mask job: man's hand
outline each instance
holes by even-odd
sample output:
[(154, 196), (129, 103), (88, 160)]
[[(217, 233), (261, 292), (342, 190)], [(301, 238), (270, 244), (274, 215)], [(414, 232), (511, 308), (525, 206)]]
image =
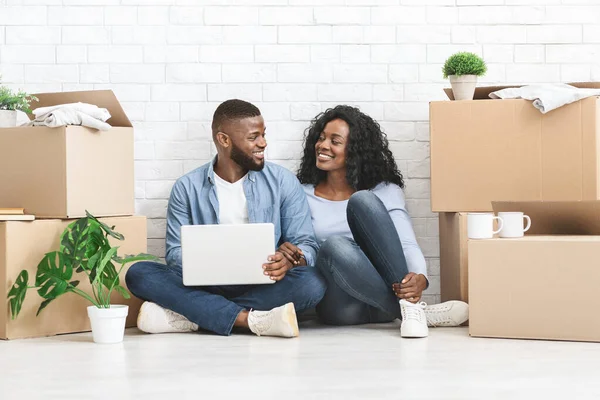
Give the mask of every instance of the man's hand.
[(417, 274), (410, 272), (404, 278), (400, 283), (393, 283), (393, 289), (397, 297), (401, 299), (404, 299), (410, 302), (415, 303), (419, 302), (422, 296), (422, 292), (424, 291), (427, 286), (427, 280), (423, 274)]
[(273, 255), (268, 258), (269, 263), (263, 264), (264, 274), (268, 276), (275, 281), (279, 281), (284, 278), (285, 274), (291, 269), (293, 268), (293, 264), (284, 256), (284, 254), (278, 251)]
[(279, 247), (277, 251), (282, 253), (294, 266), (306, 266), (306, 261), (300, 248), (288, 242), (285, 242)]

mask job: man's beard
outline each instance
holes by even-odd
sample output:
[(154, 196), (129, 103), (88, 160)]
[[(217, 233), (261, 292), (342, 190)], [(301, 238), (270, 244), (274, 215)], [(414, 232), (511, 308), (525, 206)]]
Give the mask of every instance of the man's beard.
[(230, 157), (231, 159), (244, 169), (248, 170), (257, 171), (261, 171), (264, 167), (264, 159), (259, 162), (256, 161), (253, 157), (246, 154), (237, 146), (232, 142), (232, 147)]

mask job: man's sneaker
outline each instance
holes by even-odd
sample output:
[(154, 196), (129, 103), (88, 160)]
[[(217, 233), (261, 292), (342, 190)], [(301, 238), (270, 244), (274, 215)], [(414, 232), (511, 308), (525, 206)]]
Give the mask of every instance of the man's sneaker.
[(453, 327), (458, 326), (468, 320), (469, 316), (469, 307), (467, 303), (460, 301), (448, 301), (443, 303), (427, 306), (426, 305), (425, 312), (428, 326), (435, 327)]
[(198, 330), (198, 325), (190, 321), (183, 316), (170, 310), (161, 307), (154, 303), (145, 301), (142, 305), (139, 312), (137, 322), (137, 327), (142, 331), (148, 333), (179, 333), (190, 332)]
[(402, 299), (400, 301), (400, 306), (402, 318), (401, 329), (401, 337), (418, 338), (428, 337), (428, 327), (424, 309), (427, 304), (423, 302), (415, 304)]
[(293, 303), (288, 303), (284, 305), (273, 309), (269, 311), (250, 311), (248, 318), (248, 324), (251, 331), (259, 336), (274, 336), (290, 338), (299, 336), (299, 332), (295, 309)]

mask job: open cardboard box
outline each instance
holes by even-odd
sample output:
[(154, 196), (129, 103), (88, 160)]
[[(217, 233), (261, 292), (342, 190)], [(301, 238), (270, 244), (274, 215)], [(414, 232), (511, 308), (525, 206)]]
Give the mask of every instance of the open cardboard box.
[(507, 211), (521, 211), (530, 216), (532, 221), (531, 228), (524, 237), (515, 239), (497, 238), (486, 240), (468, 240), (468, 249), (470, 319), (469, 330), (471, 336), (488, 337), (588, 341), (600, 342), (600, 318), (597, 311), (600, 306), (600, 201), (583, 201), (579, 202), (493, 202), (494, 212)]
[[(521, 99), (489, 100), (489, 93), (505, 87), (476, 88), (474, 101), (438, 101), (430, 103), (431, 199), (432, 212), (492, 211), (492, 200), (538, 201), (543, 200), (565, 201), (594, 200), (600, 199), (600, 164), (599, 157), (600, 135), (600, 97), (592, 97), (567, 105), (545, 114), (534, 108), (531, 101)], [(571, 85), (579, 87), (600, 88), (600, 83), (577, 83)], [(447, 88), (446, 93), (451, 97), (451, 90)]]
[(0, 129), (0, 207), (19, 207), (39, 218), (84, 218), (86, 209), (96, 216), (134, 215), (134, 139), (132, 125), (111, 89), (94, 91), (36, 94), (40, 101), (31, 104), (31, 109), (55, 105), (78, 102), (89, 103), (108, 109), (112, 117), (107, 121), (113, 128), (103, 132), (80, 126), (71, 126), (52, 128), (42, 126), (9, 128)]

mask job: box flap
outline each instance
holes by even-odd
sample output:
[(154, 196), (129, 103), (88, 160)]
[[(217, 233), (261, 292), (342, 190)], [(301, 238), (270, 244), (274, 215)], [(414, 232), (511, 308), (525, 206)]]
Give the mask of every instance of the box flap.
[[(473, 100), (483, 100), (481, 99), (491, 100), (489, 94), (496, 91), (508, 88), (522, 87), (522, 85), (516, 85), (512, 86), (498, 86), (480, 87), (476, 87)], [(454, 100), (453, 92), (451, 88), (444, 88), (444, 91), (450, 100)]]
[(507, 202), (492, 202), (492, 206), (494, 213), (503, 212), (518, 211), (523, 212), (530, 217), (532, 222), (530, 230), (525, 234), (552, 234), (575, 235), (600, 235), (600, 200), (591, 200), (589, 201), (539, 201)]
[[(480, 100), (485, 99), (489, 100), (489, 94), (496, 91), (508, 88), (512, 88), (521, 87), (525, 85), (510, 85), (508, 86), (500, 86), (478, 87), (475, 90), (474, 96), (473, 100)], [(579, 88), (600, 89), (600, 82), (575, 82), (573, 83), (567, 83), (570, 85)], [(451, 88), (445, 88), (443, 89), (447, 96), (450, 100), (454, 100), (453, 92)]]
[(600, 82), (576, 82), (574, 83), (567, 83), (570, 85), (578, 88), (591, 89), (600, 89)]
[(106, 108), (112, 116), (107, 122), (112, 126), (117, 127), (132, 127), (132, 125), (112, 90), (95, 90), (93, 91), (63, 92), (51, 93), (46, 93), (34, 94), (40, 101), (33, 101), (30, 106), (32, 110), (36, 108), (43, 107), (80, 102), (85, 103), (92, 104), (102, 108)]

